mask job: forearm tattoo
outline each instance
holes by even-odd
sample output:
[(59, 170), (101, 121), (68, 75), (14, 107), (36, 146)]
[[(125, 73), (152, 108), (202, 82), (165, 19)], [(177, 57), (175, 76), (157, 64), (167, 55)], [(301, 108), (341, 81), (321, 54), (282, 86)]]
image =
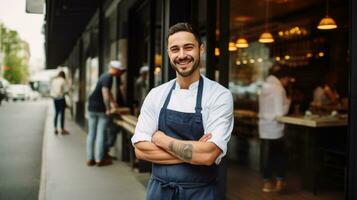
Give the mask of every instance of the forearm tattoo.
[(169, 145), (169, 150), (177, 156), (177, 157), (186, 162), (190, 162), (192, 159), (192, 155), (193, 145), (191, 144), (187, 144), (179, 142), (172, 141)]

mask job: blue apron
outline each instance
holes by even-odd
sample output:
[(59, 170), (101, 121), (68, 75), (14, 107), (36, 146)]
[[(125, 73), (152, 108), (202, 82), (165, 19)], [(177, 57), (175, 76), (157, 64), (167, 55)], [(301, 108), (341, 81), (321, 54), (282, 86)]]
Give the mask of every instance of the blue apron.
[[(152, 175), (148, 185), (147, 200), (169, 200), (173, 199), (178, 200), (214, 200), (218, 199), (218, 193), (216, 185), (217, 171), (217, 166), (214, 164), (210, 166), (195, 165), (183, 163), (181, 164), (166, 165), (164, 164), (153, 164)], [(167, 109), (168, 104), (172, 93), (175, 87), (176, 81), (174, 83), (170, 91), (160, 112), (159, 119), (159, 130), (164, 132), (167, 135), (180, 140), (193, 140), (198, 141), (203, 136), (204, 132), (201, 110), (202, 110), (201, 104), (203, 87), (203, 80), (200, 76), (196, 102), (195, 113), (185, 113)]]

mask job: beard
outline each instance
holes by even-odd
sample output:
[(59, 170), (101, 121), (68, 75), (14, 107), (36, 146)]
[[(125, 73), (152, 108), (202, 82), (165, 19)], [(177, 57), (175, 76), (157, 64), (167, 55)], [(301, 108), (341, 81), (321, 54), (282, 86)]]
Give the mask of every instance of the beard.
[[(196, 60), (191, 56), (186, 56), (186, 58), (182, 59), (176, 59), (173, 61), (172, 62), (170, 58), (170, 62), (171, 66), (180, 76), (184, 77), (187, 77), (193, 74), (196, 69), (200, 66), (200, 57)], [(180, 61), (184, 61), (186, 60), (193, 61), (193, 65), (191, 70), (184, 72), (180, 71), (179, 69), (180, 68), (176, 66)]]

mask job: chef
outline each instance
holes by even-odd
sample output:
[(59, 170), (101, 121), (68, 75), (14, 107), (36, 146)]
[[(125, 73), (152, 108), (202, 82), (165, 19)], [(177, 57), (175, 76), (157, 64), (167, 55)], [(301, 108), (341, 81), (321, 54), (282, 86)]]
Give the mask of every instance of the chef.
[(144, 101), (132, 141), (135, 148), (136, 158), (153, 162), (152, 175), (148, 185), (147, 200), (188, 199), (203, 200), (220, 199), (216, 183), (219, 163), (226, 153), (227, 149), (227, 144), (230, 138), (233, 127), (233, 99), (229, 90), (224, 87), (200, 74), (200, 57), (204, 53), (204, 48), (197, 32), (187, 23), (179, 23), (169, 28), (167, 41), (168, 45), (168, 54), (171, 65), (176, 70), (176, 78), (151, 90)]

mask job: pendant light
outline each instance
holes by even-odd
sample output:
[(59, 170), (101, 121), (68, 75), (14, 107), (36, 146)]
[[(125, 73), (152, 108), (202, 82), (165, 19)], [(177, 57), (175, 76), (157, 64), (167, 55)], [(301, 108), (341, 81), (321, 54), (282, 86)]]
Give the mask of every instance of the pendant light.
[(245, 48), (249, 47), (249, 45), (246, 39), (242, 37), (241, 37), (237, 39), (236, 43), (236, 47), (239, 48)]
[(227, 50), (232, 51), (237, 51), (237, 48), (234, 42), (229, 42), (229, 49)]
[(326, 16), (320, 20), (319, 24), (318, 24), (317, 28), (321, 30), (328, 30), (337, 28), (337, 25), (334, 19), (330, 17), (329, 16), (329, 1), (327, 0), (326, 3)]
[(271, 33), (269, 32), (268, 31), (268, 17), (269, 5), (269, 1), (271, 0), (266, 0), (266, 5), (265, 26), (265, 32), (263, 32), (260, 36), (259, 40), (257, 40), (261, 43), (273, 43), (274, 41), (274, 39)]
[(274, 41), (274, 39), (271, 33), (266, 31), (267, 32), (262, 33), (259, 39), (259, 42), (262, 43), (273, 43)]
[(220, 56), (220, 49), (216, 47), (215, 50), (215, 56)]

